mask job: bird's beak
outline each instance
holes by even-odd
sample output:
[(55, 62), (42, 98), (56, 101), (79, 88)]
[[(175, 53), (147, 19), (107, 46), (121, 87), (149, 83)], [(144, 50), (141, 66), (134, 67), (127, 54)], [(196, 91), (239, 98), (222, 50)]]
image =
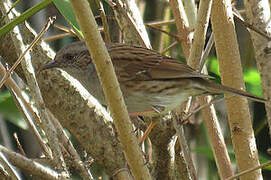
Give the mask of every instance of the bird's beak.
[(41, 67), (38, 71), (38, 73), (39, 73), (44, 70), (54, 68), (59, 67), (57, 62), (53, 61), (54, 62), (51, 62)]

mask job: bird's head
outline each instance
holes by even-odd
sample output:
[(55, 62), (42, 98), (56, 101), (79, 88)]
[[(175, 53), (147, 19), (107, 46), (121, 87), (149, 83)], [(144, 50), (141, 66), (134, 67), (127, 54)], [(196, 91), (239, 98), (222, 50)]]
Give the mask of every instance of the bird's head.
[(43, 66), (38, 70), (41, 71), (48, 69), (57, 68), (58, 68), (62, 69), (67, 72), (70, 73), (70, 71), (72, 71), (76, 69), (83, 70), (87, 67), (90, 62), (91, 64), (91, 58), (89, 54), (88, 50), (84, 42), (75, 42), (67, 45), (57, 52), (55, 57), (53, 61)]

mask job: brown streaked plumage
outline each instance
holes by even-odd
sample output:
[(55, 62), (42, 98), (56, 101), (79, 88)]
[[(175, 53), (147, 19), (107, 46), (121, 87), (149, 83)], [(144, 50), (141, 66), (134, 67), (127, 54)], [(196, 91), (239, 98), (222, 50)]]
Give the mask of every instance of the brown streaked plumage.
[[(161, 111), (164, 113), (176, 107), (185, 101), (187, 97), (192, 96), (212, 94), (229, 93), (249, 98), (256, 101), (265, 102), (265, 99), (252, 95), (246, 92), (221, 85), (209, 81), (210, 76), (199, 73), (185, 64), (182, 63), (172, 58), (162, 55), (155, 51), (141, 47), (122, 44), (112, 44), (107, 46), (108, 51), (113, 63), (129, 113), (138, 113), (153, 112), (153, 109)], [(61, 49), (57, 54), (53, 62), (48, 64), (40, 69), (43, 70), (57, 67), (62, 69), (79, 81), (87, 90), (103, 104), (106, 104), (101, 86), (98, 79), (95, 68), (87, 48), (83, 42), (76, 42), (68, 45)]]

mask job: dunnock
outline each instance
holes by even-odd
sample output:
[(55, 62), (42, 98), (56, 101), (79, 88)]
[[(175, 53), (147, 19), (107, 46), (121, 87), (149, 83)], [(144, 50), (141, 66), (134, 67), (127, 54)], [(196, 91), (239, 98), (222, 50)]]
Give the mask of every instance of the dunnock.
[[(211, 94), (229, 93), (234, 95), (243, 96), (259, 102), (263, 102), (266, 100), (243, 91), (235, 89), (215, 83), (209, 80), (210, 76), (202, 74), (191, 68), (187, 65), (180, 62), (174, 59), (160, 54), (156, 51), (141, 47), (122, 44), (109, 44), (107, 48), (113, 63), (115, 70), (129, 113), (138, 115), (152, 113), (155, 111), (166, 113), (184, 102), (190, 96), (206, 95)], [(103, 104), (106, 104), (102, 89), (88, 50), (84, 42), (75, 42), (66, 46), (57, 52), (54, 61), (42, 67), (40, 70), (43, 70), (57, 67), (65, 71), (76, 79), (95, 97)]]

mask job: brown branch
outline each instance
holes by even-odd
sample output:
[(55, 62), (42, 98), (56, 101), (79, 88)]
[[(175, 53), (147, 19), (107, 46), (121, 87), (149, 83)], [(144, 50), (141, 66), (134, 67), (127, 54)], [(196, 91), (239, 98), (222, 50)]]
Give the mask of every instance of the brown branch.
[(102, 85), (107, 103), (114, 120), (114, 124), (117, 130), (121, 144), (123, 145), (125, 156), (130, 167), (133, 175), (137, 179), (151, 179), (151, 177), (146, 166), (144, 166), (144, 162), (142, 156), (141, 151), (138, 145), (138, 141), (133, 133), (133, 128), (129, 118), (127, 109), (123, 99), (121, 91), (117, 80), (111, 60), (98, 29), (93, 27), (97, 27), (94, 16), (93, 15), (86, 0), (70, 0), (71, 3), (82, 31), (86, 40), (86, 44), (88, 48), (91, 53), (93, 62), (94, 63), (100, 80)]
[[(48, 140), (48, 144), (52, 152), (52, 153), (53, 158), (56, 164), (56, 168), (60, 171), (64, 171), (62, 172), (69, 176), (69, 174), (67, 170), (66, 164), (63, 157), (61, 149), (59, 145), (59, 141), (57, 137), (55, 128), (52, 123), (46, 111), (45, 104), (42, 97), (35, 75), (34, 68), (32, 63), (31, 54), (28, 52), (26, 52), (27, 56), (23, 56), (23, 60), (21, 64), (23, 68), (28, 85), (31, 90), (30, 89), (31, 96), (33, 99), (35, 106), (38, 110), (42, 128), (43, 129)], [(53, 19), (50, 18), (47, 23), (42, 30), (37, 36), (38, 37), (34, 39), (33, 44), (38, 42), (38, 38), (39, 40), (44, 32), (48, 29), (50, 24), (53, 23)], [(21, 44), (21, 49), (25, 49), (25, 44)], [(18, 38), (22, 38), (21, 34), (17, 34)], [(32, 42), (30, 46), (31, 47), (32, 46), (33, 48)], [(21, 53), (24, 54), (24, 52)]]
[[(219, 173), (219, 174), (222, 179), (226, 177), (232, 176), (234, 173), (233, 169), (232, 169), (230, 160), (224, 140), (221, 129), (219, 125), (214, 106), (212, 104), (211, 106), (202, 110), (207, 130), (211, 145), (215, 158)], [(192, 46), (191, 48), (190, 55), (188, 60), (188, 64), (195, 69), (199, 69), (205, 42), (207, 29), (208, 27), (211, 10), (212, 1), (200, 1), (200, 4), (198, 12), (196, 29), (195, 29)], [(202, 106), (205, 104), (209, 104), (212, 98), (208, 96), (206, 97), (199, 97), (199, 102)]]
[(7, 172), (12, 180), (20, 180), (20, 178), (15, 169), (11, 165), (8, 161), (4, 154), (3, 154), (1, 150), (0, 151), (0, 159), (1, 167), (2, 165)]
[(114, 13), (121, 31), (122, 32), (124, 37), (125, 43), (129, 44), (142, 45), (140, 46), (151, 48), (151, 47), (148, 36), (143, 23), (138, 16), (140, 16), (139, 12), (135, 12), (133, 11), (138, 11), (136, 6), (135, 4), (128, 1), (115, 0), (113, 3), (112, 0), (106, 0), (109, 5), (111, 5), (111, 6), (114, 11)]
[(4, 152), (10, 162), (14, 165), (28, 172), (29, 174), (36, 175), (45, 179), (52, 180), (59, 180), (59, 178), (63, 178), (62, 176), (55, 171), (46, 167), (45, 167), (41, 164), (36, 162), (21, 155), (17, 153), (13, 152), (12, 152), (6, 148), (0, 145), (0, 151)]
[[(175, 19), (178, 32), (179, 40), (183, 50), (185, 58), (188, 59), (190, 52), (191, 45), (192, 41), (190, 32), (189, 27), (189, 23), (186, 15), (184, 9), (182, 1), (178, 0), (171, 0), (168, 2), (170, 2), (173, 14)], [(181, 169), (186, 169), (188, 170), (183, 173), (189, 173), (186, 175), (193, 179), (197, 177), (195, 168), (191, 158), (189, 149), (184, 134), (183, 126), (181, 125), (177, 122), (178, 118), (177, 114), (173, 119), (173, 123), (177, 134), (180, 147), (182, 151), (183, 155), (184, 158), (179, 158), (179, 160), (184, 160), (184, 162), (180, 163), (175, 163), (178, 165), (184, 165), (188, 166), (185, 168), (179, 169), (181, 168), (177, 166), (177, 169), (183, 170)], [(189, 109), (190, 104), (191, 102), (191, 98), (189, 98), (188, 102), (182, 105), (183, 109)]]
[[(241, 65), (240, 56), (238, 45), (233, 18), (232, 10), (230, 1), (226, 1), (214, 0), (213, 3), (211, 15), (212, 26), (214, 34), (214, 38), (216, 47), (216, 50), (219, 62), (221, 75), (222, 79), (222, 83), (228, 86), (233, 87), (237, 89), (244, 89), (244, 84)], [(247, 99), (238, 97), (230, 98), (226, 93), (226, 103), (230, 127), (232, 140), (233, 145), (238, 169), (240, 171), (259, 165), (258, 154), (250, 116), (248, 103)], [(247, 180), (251, 180), (262, 179), (261, 171), (258, 170), (241, 177)]]
[(264, 37), (269, 40), (271, 40), (271, 36), (270, 36), (265, 32), (260, 29), (259, 29), (255, 26), (245, 21), (237, 11), (234, 7), (233, 10), (234, 10), (233, 12), (234, 18), (237, 20), (246, 27), (254, 31)]
[(182, 3), (182, 1), (176, 0), (172, 0), (168, 1), (170, 2), (173, 14), (174, 15), (177, 27), (179, 39), (179, 41), (183, 49), (184, 55), (186, 58), (187, 60), (188, 58), (190, 53), (190, 49), (192, 40), (190, 34), (189, 25)]
[[(265, 103), (265, 107), (267, 115), (267, 119), (269, 128), (269, 133), (271, 130), (271, 100), (270, 102), (271, 96), (271, 75), (270, 71), (271, 67), (270, 60), (270, 40), (269, 40), (262, 36), (252, 31), (250, 31), (251, 37), (253, 44), (255, 53), (255, 57), (258, 69), (261, 76), (261, 80), (264, 98), (269, 100)], [(245, 0), (244, 2), (246, 14), (250, 24), (252, 24), (263, 31), (270, 35), (271, 34), (270, 23), (270, 3), (268, 0), (254, 1), (256, 0), (249, 1)], [(269, 135), (271, 135), (270, 132)]]
[(26, 154), (18, 138), (17, 133), (14, 133), (13, 135), (16, 142), (18, 148), (23, 156), (26, 156)]
[(105, 12), (103, 6), (102, 2), (99, 0), (95, 0), (95, 2), (100, 12), (100, 16), (102, 20), (103, 26), (105, 37), (105, 41), (107, 44), (111, 43), (111, 40), (109, 31), (109, 27), (107, 21)]

